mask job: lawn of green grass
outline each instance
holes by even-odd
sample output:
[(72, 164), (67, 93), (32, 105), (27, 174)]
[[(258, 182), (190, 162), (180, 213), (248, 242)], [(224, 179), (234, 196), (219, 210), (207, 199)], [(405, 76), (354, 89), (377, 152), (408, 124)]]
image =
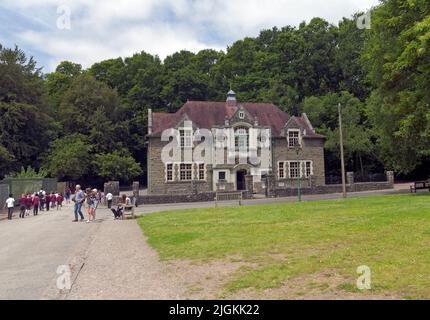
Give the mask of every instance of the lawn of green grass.
[(340, 285), (338, 290), (355, 291), (356, 268), (361, 265), (368, 265), (372, 271), (372, 292), (384, 294), (390, 293), (405, 298), (430, 298), (430, 194), (422, 193), (411, 195), (394, 195), (312, 202), (269, 205), (186, 210), (149, 214), (139, 219), (139, 223), (149, 240), (150, 245), (156, 249), (163, 260), (186, 259), (203, 261), (235, 258), (243, 261), (256, 263), (256, 267), (249, 267), (238, 272), (224, 289), (233, 292), (246, 288), (257, 289), (276, 288), (291, 277), (317, 273), (326, 270), (334, 270), (338, 273), (355, 280)]

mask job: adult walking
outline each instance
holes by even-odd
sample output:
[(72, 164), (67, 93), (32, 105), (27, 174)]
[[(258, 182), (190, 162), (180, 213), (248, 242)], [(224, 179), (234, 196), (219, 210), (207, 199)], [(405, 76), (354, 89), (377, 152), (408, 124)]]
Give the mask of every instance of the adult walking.
[(44, 198), (45, 200), (45, 207), (46, 211), (49, 211), (50, 210), (51, 200), (51, 195), (48, 193), (47, 192)]
[(5, 207), (7, 207), (8, 213), (8, 220), (12, 220), (13, 215), (13, 211), (15, 204), (15, 199), (14, 199), (12, 194), (9, 194), (9, 196), (5, 203)]
[(39, 197), (37, 193), (35, 193), (32, 199), (33, 211), (33, 215), (35, 216), (39, 215), (38, 214), (39, 209), (40, 201)]
[(94, 207), (95, 195), (90, 188), (87, 188), (85, 194), (86, 192), (86, 201), (88, 218), (87, 223), (91, 223), (90, 222), (95, 220), (93, 213), (94, 213)]
[(42, 211), (44, 210), (44, 204), (45, 198), (44, 200), (45, 194), (45, 192), (41, 189), (39, 192), (39, 210)]
[(85, 195), (83, 191), (82, 192), (81, 187), (80, 185), (76, 185), (75, 195), (72, 200), (74, 201), (74, 210), (75, 220), (72, 221), (74, 222), (78, 222), (78, 213), (82, 221), (84, 221), (84, 216), (81, 210), (82, 208), (82, 206), (85, 200)]
[(71, 190), (68, 186), (65, 190), (65, 196), (66, 204), (70, 204), (71, 192)]
[(108, 209), (111, 209), (112, 208), (113, 194), (110, 192), (108, 192), (105, 197), (107, 201), (107, 203)]
[(19, 200), (20, 211), (19, 218), (25, 218), (26, 212), (27, 200), (27, 196), (24, 194), (22, 194), (20, 199)]

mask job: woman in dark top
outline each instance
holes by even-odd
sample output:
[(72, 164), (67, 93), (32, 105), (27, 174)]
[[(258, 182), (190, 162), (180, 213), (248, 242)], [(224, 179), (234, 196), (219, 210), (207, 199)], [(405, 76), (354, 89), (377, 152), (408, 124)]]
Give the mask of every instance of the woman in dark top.
[(123, 211), (123, 206), (122, 202), (119, 202), (117, 206), (117, 209), (111, 209), (111, 211), (112, 211), (114, 215), (114, 219), (117, 220), (121, 218)]
[(25, 194), (22, 194), (20, 199), (19, 202), (20, 208), (20, 212), (19, 217), (21, 218), (25, 218), (25, 214), (26, 208), (27, 199)]
[(46, 193), (45, 197), (44, 201), (45, 199), (45, 205), (46, 211), (49, 211), (50, 208), (51, 196), (49, 193)]

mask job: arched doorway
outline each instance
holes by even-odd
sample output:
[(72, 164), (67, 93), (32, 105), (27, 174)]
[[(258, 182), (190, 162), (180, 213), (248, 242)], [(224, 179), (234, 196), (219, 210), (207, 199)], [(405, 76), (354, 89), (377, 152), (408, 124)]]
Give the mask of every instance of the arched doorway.
[(247, 175), (247, 171), (245, 170), (238, 170), (236, 173), (236, 181), (237, 191), (245, 191), (246, 189), (245, 176)]

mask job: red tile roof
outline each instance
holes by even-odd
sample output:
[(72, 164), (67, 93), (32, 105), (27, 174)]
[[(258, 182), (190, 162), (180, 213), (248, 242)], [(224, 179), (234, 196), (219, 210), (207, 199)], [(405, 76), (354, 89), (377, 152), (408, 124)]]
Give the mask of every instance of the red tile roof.
[[(288, 114), (275, 105), (270, 103), (239, 103), (235, 106), (234, 104), (223, 102), (189, 101), (175, 113), (153, 113), (153, 122), (152, 135), (160, 135), (164, 130), (175, 127), (175, 126), (185, 114), (197, 127), (210, 129), (216, 126), (224, 126), (226, 116), (230, 119), (241, 106), (250, 113), (254, 118), (256, 117), (260, 126), (271, 127), (273, 136), (280, 136), (285, 125), (290, 118)], [(322, 138), (323, 136), (316, 134), (303, 117), (297, 117), (300, 124), (306, 129), (308, 137)]]

